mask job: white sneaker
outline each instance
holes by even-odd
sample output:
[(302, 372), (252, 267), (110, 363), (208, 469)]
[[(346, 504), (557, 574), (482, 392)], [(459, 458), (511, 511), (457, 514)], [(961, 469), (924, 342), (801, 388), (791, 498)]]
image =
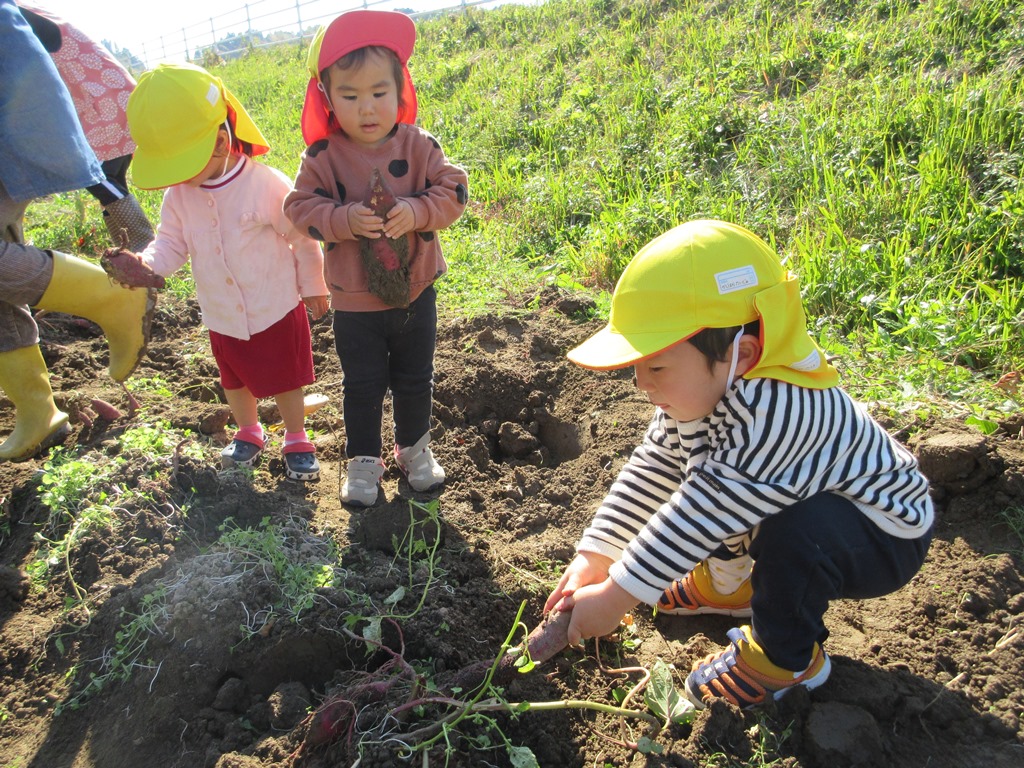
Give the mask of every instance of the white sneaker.
[(381, 478), (385, 468), (383, 463), (379, 457), (371, 456), (357, 456), (348, 461), (347, 476), (341, 489), (340, 496), (342, 503), (363, 507), (374, 506), (377, 502)]
[(443, 484), (446, 478), (444, 470), (435, 460), (429, 447), (431, 433), (427, 432), (413, 446), (402, 448), (396, 444), (394, 454), (397, 465), (406, 476), (410, 485), (415, 491), (422, 492), (434, 490)]

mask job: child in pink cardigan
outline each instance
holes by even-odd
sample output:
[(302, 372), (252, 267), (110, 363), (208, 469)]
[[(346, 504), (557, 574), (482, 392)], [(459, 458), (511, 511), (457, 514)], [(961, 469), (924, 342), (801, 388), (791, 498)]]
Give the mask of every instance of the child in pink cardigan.
[(217, 77), (196, 66), (164, 64), (142, 75), (128, 103), (129, 125), (137, 145), (133, 181), (143, 189), (166, 188), (156, 240), (140, 255), (159, 274), (168, 275), (190, 259), (198, 298), (227, 401), (238, 428), (232, 443), (221, 453), (223, 466), (253, 466), (266, 446), (266, 437), (258, 419), (257, 398), (274, 397), (285, 425), (283, 456), (287, 478), (303, 481), (318, 479), (320, 467), (306, 432), (303, 387), (314, 381), (308, 309), (316, 320), (328, 310), (327, 290), (323, 277), (323, 257), (319, 245), (296, 230), (282, 213), (282, 202), (291, 185), (283, 174), (251, 158), (268, 150), (267, 142), (241, 105)]

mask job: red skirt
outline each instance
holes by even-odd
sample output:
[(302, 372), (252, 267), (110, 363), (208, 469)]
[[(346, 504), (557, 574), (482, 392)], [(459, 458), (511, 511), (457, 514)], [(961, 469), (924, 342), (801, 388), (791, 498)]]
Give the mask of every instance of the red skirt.
[(276, 323), (245, 341), (209, 330), (212, 352), (220, 370), (220, 381), (225, 390), (247, 388), (255, 398), (270, 397), (306, 386), (315, 382), (309, 321), (304, 303), (300, 302), (295, 309)]

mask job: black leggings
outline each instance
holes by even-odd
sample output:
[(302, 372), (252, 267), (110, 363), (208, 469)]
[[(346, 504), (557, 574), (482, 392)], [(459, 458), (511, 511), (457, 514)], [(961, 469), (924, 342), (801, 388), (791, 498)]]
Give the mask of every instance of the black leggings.
[(384, 399), (390, 389), (392, 397), (395, 443), (404, 448), (413, 445), (429, 431), (432, 406), (433, 368), (437, 322), (435, 289), (431, 284), (408, 308), (363, 312), (334, 311), (335, 344), (343, 372), (343, 416), (346, 434), (346, 455), (350, 458), (357, 456), (380, 456), (382, 447), (382, 416)]
[(849, 500), (829, 493), (822, 493), (798, 503), (761, 522), (751, 541), (752, 625), (756, 638), (770, 659), (780, 667), (795, 671), (804, 669), (810, 663), (814, 642), (823, 642), (829, 636), (822, 617), (831, 600), (872, 598), (891, 593), (906, 584), (919, 571), (931, 540), (931, 531), (917, 538), (903, 539), (884, 532)]

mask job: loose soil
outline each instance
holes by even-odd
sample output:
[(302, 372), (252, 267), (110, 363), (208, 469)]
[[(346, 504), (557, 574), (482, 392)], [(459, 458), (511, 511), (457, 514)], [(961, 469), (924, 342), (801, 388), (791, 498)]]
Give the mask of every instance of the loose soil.
[[(76, 415), (66, 447), (110, 468), (114, 523), (73, 536), (66, 560), (54, 560), (45, 580), (24, 579), (42, 537), (67, 537), (69, 523), (40, 502), (41, 461), (0, 465), (0, 763), (6, 768), (346, 766), (512, 766), (505, 748), (483, 749), (483, 739), (529, 748), (544, 768), (608, 766), (1024, 766), (1024, 595), (1021, 533), (1009, 529), (1002, 512), (1024, 504), (1024, 416), (985, 437), (956, 421), (885, 424), (919, 456), (939, 506), (935, 540), (923, 569), (903, 590), (881, 599), (833, 603), (827, 617), (834, 672), (826, 685), (750, 712), (717, 703), (686, 724), (672, 725), (654, 737), (661, 754), (634, 751), (645, 722), (583, 708), (490, 714), (499, 729), (467, 721), (424, 757), (403, 760), (400, 740), (413, 741), (455, 710), (442, 703), (398, 711), (416, 684), (432, 683), (457, 701), (469, 694), (449, 687), (461, 669), (496, 658), (524, 601), (523, 622), (531, 628), (583, 528), (648, 423), (650, 407), (631, 385), (629, 371), (598, 374), (568, 364), (564, 352), (597, 329), (584, 301), (551, 290), (494, 314), (467, 320), (441, 317), (436, 362), (434, 448), (450, 479), (439, 494), (413, 494), (389, 461), (381, 505), (365, 512), (344, 508), (338, 494), (344, 435), (340, 414), (340, 376), (329, 319), (313, 324), (317, 385), (332, 401), (309, 418), (323, 468), (320, 481), (304, 484), (284, 480), (278, 428), (257, 472), (221, 471), (217, 457), (231, 430), (196, 305), (163, 296), (149, 352), (133, 379), (140, 410), (112, 421), (92, 417), (91, 398), (102, 398), (127, 411), (127, 397), (105, 376), (106, 343), (96, 326), (62, 315), (41, 316), (43, 346), (57, 400)], [(619, 637), (568, 650), (509, 683), (502, 692), (507, 702), (589, 701), (613, 705), (641, 674), (608, 670), (672, 663), (677, 686), (693, 661), (724, 645), (732, 620), (722, 617), (678, 618), (638, 611)], [(341, 556), (333, 585), (316, 589), (298, 621), (284, 618), (268, 570), (215, 543), (225, 529), (268, 524), (285, 532), (298, 560), (322, 558), (332, 540)], [(144, 615), (159, 592), (164, 605), (128, 678), (81, 697), (90, 677), (108, 671), (133, 617)], [(118, 439), (128, 428), (164, 422), (192, 434), (175, 456), (121, 450)], [(349, 618), (385, 614), (378, 646), (359, 639), (366, 624)], [(0, 400), (0, 436), (14, 428), (13, 407)], [(159, 376), (173, 395), (138, 386)]]

